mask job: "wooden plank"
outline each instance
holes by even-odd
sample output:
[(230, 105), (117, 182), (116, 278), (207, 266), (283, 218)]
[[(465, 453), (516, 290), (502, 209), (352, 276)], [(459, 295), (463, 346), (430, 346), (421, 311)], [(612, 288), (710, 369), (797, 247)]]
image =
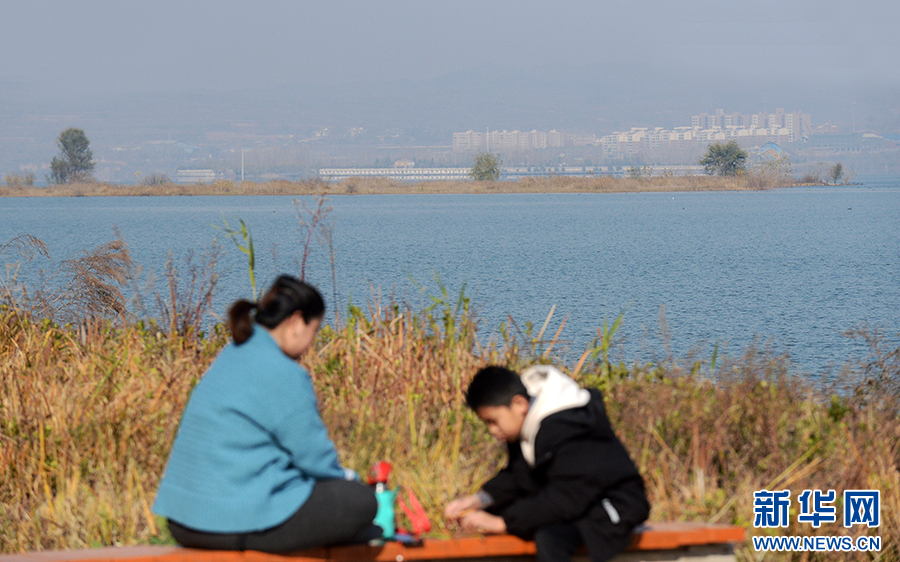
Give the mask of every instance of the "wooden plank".
[[(532, 556), (536, 553), (534, 543), (508, 535), (488, 536), (460, 536), (449, 539), (425, 539), (422, 546), (410, 547), (391, 541), (382, 546), (353, 545), (309, 550), (291, 554), (271, 554), (254, 551), (216, 551), (189, 549), (173, 546), (110, 547), (84, 550), (38, 552), (8, 555), (0, 555), (0, 562), (319, 562), (396, 562), (415, 561), (472, 560), (496, 557), (509, 557)], [(696, 523), (651, 523), (637, 530), (628, 550), (632, 552), (674, 550), (697, 546), (735, 543), (745, 540), (745, 529), (737, 526)]]
[(696, 545), (716, 544), (745, 541), (745, 529), (739, 526), (687, 523), (654, 523), (636, 531), (629, 550), (663, 550)]

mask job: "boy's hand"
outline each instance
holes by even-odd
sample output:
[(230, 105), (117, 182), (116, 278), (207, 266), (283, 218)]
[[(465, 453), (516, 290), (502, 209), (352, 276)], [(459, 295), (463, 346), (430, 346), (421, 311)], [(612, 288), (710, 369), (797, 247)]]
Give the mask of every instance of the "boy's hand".
[(447, 505), (444, 512), (445, 517), (450, 520), (458, 520), (466, 514), (482, 507), (481, 501), (477, 495), (473, 494), (465, 497), (454, 500)]
[(462, 517), (460, 521), (460, 525), (464, 530), (490, 534), (504, 534), (507, 530), (506, 525), (503, 518), (486, 512), (481, 510), (477, 510)]

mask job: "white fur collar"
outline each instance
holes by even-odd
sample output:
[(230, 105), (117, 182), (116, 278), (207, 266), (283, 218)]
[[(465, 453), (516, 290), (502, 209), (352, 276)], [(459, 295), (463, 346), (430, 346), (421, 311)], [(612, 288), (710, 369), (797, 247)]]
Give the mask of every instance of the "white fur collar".
[(524, 420), (520, 437), (520, 444), (523, 455), (527, 463), (532, 467), (535, 463), (535, 439), (543, 419), (553, 414), (563, 410), (585, 406), (590, 400), (590, 394), (588, 390), (582, 388), (572, 379), (554, 367), (546, 365), (531, 366), (521, 374), (522, 381), (532, 399), (528, 412)]

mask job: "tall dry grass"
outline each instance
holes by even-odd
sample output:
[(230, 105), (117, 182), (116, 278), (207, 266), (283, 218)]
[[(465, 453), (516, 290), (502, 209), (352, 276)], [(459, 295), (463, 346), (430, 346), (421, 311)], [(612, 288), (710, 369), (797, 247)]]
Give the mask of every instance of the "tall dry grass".
[[(0, 311), (0, 450), (0, 542), (3, 552), (168, 541), (164, 526), (149, 511), (181, 410), (192, 386), (227, 339), (221, 328), (202, 338), (169, 334), (152, 324), (132, 323), (122, 326), (94, 322), (82, 333), (23, 315), (7, 304)], [(828, 396), (808, 382), (789, 377), (787, 359), (750, 348), (743, 356), (721, 362), (713, 377), (704, 363), (682, 368), (678, 363), (609, 368), (601, 359), (583, 362), (576, 378), (604, 389), (611, 418), (646, 478), (655, 520), (695, 520), (740, 524), (752, 530), (753, 491), (765, 489), (872, 489), (882, 490), (882, 526), (873, 532), (883, 539), (882, 560), (900, 560), (898, 451), (900, 432), (896, 401), (877, 391)], [(533, 338), (512, 338), (482, 345), (468, 308), (443, 301), (427, 312), (392, 302), (349, 309), (345, 327), (322, 329), (315, 349), (304, 359), (319, 392), (322, 413), (345, 464), (363, 472), (376, 460), (388, 459), (395, 464), (395, 481), (413, 488), (442, 534), (451, 530), (440, 520), (441, 507), (455, 495), (473, 491), (503, 463), (502, 449), (463, 405), (462, 392), (475, 370), (486, 363), (502, 363), (517, 369), (531, 362), (554, 360)], [(846, 534), (839, 522), (814, 531), (811, 526), (793, 523), (783, 534)], [(739, 551), (743, 560), (757, 559), (746, 546)]]
[(786, 176), (764, 177), (751, 174), (738, 177), (703, 176), (607, 177), (533, 177), (512, 181), (442, 181), (410, 182), (386, 178), (357, 178), (328, 182), (318, 178), (302, 181), (235, 182), (227, 181), (199, 184), (128, 185), (108, 183), (75, 183), (43, 187), (27, 186), (0, 186), (0, 197), (152, 196), (157, 195), (179, 196), (202, 195), (309, 195), (330, 194), (465, 194), (488, 193), (592, 193), (751, 190), (793, 185), (793, 179)]
[[(895, 408), (876, 408), (858, 396), (827, 395), (806, 380), (788, 376), (783, 359), (752, 348), (741, 357), (724, 362), (717, 378), (664, 374), (646, 375), (615, 386), (606, 396), (623, 439), (628, 442), (647, 482), (656, 519), (688, 519), (743, 525), (753, 534), (792, 535), (875, 535), (883, 538), (883, 551), (875, 559), (900, 560), (900, 542), (898, 451), (900, 427)], [(844, 489), (881, 489), (882, 527), (844, 529), (840, 499), (837, 522), (814, 529), (811, 525), (798, 523), (797, 495), (805, 489), (836, 490), (839, 498)], [(753, 492), (761, 490), (792, 490), (791, 525), (785, 529), (753, 529)], [(743, 559), (779, 559), (834, 560), (837, 553), (756, 554), (745, 544)], [(868, 560), (870, 555), (841, 555), (841, 559)]]
[(169, 337), (141, 323), (115, 328), (107, 322), (93, 322), (79, 333), (48, 321), (33, 320), (6, 304), (0, 311), (0, 503), (4, 506), (0, 521), (0, 550), (7, 552), (53, 548), (68, 548), (149, 541), (161, 532), (149, 510), (185, 397), (223, 341), (212, 338), (191, 344), (179, 337)]

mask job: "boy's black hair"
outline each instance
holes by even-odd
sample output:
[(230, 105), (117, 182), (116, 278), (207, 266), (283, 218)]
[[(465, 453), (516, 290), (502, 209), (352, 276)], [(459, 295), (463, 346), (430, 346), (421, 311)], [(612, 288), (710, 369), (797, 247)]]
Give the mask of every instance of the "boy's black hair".
[(529, 399), (527, 391), (518, 374), (508, 368), (497, 366), (488, 366), (479, 370), (470, 383), (466, 393), (466, 403), (473, 411), (485, 406), (510, 406), (514, 396), (519, 395)]

